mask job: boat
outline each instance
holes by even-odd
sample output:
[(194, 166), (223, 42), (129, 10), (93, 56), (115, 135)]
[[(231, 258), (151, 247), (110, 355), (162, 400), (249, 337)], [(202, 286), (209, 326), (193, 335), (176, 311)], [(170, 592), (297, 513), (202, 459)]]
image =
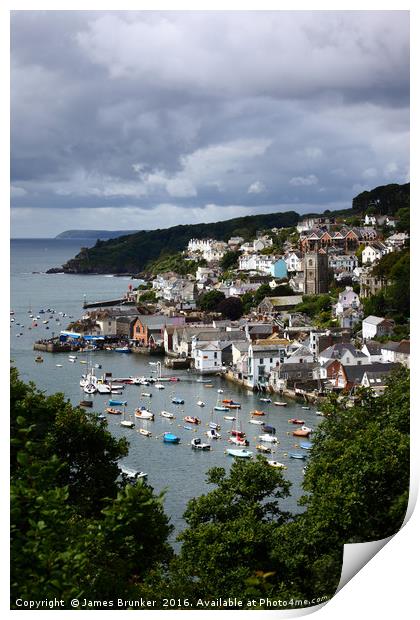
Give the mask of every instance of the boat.
[(237, 403), (229, 403), (231, 404), (226, 404), (226, 407), (229, 409), (239, 409), (241, 408), (241, 404)]
[(174, 404), (184, 404), (184, 399), (178, 397), (174, 397), (171, 402)]
[(150, 420), (154, 420), (154, 414), (146, 409), (136, 409), (134, 414), (136, 418)]
[(204, 407), (205, 405), (205, 403), (203, 401), (199, 400), (198, 402), (197, 400), (197, 405), (201, 407)]
[(71, 363), (75, 363), (76, 361), (76, 359), (70, 358), (67, 360)]
[(220, 394), (224, 392), (223, 389), (219, 389), (216, 391)]
[(289, 458), (300, 459), (306, 459), (307, 457), (307, 455), (303, 453), (295, 453), (289, 452), (288, 454)]
[(315, 412), (317, 416), (319, 416), (324, 417), (324, 413), (322, 411), (318, 410)]
[(210, 423), (209, 421), (209, 428), (217, 430), (220, 430), (220, 425), (216, 422), (211, 421)]
[(269, 454), (268, 453), (272, 454), (272, 449), (269, 447), (262, 444), (258, 444), (257, 443), (256, 448), (258, 452)]
[(161, 383), (155, 383), (154, 387), (157, 389), (161, 389), (159, 390), (165, 389), (165, 386)]
[(211, 383), (206, 383), (205, 382), (204, 387), (211, 388), (213, 387), (213, 384)]
[(90, 400), (82, 400), (81, 402), (80, 400), (79, 406), (84, 407), (91, 407), (93, 406), (93, 402)]
[(42, 357), (41, 356), (37, 356), (35, 359), (35, 362), (40, 363), (42, 363), (44, 361)]
[(56, 364), (56, 367), (62, 367), (62, 364)]
[(113, 399), (110, 399), (108, 402), (109, 405), (112, 406), (125, 406), (127, 405), (127, 401), (117, 400)]
[(83, 391), (88, 394), (92, 394), (96, 393), (97, 389), (95, 385), (92, 383), (88, 383), (83, 387)]
[(105, 420), (106, 418), (107, 417), (103, 414), (98, 414), (97, 416), (99, 420)]
[(301, 444), (300, 442), (300, 447), (306, 450), (310, 450), (311, 449), (313, 444), (310, 442), (302, 442)]
[(310, 410), (310, 407), (308, 406), (301, 406), (301, 409), (304, 410)]
[(288, 420), (288, 422), (292, 424), (296, 424), (298, 425), (305, 424), (305, 421), (297, 418), (293, 418)]
[(287, 466), (277, 461), (273, 460), (267, 460), (267, 463), (269, 466), (281, 469), (287, 469)]
[(208, 451), (211, 449), (211, 445), (206, 443), (202, 443), (200, 438), (196, 437), (191, 440), (191, 445), (192, 449), (197, 450)]
[(313, 429), (304, 425), (301, 428), (301, 430), (311, 433), (312, 433)]
[(149, 362), (149, 365), (154, 366), (155, 366), (159, 363), (157, 362)]
[(97, 391), (101, 394), (104, 394), (111, 393), (111, 386), (98, 382), (96, 386), (97, 387)]
[(228, 442), (240, 446), (247, 446), (249, 445), (249, 441), (244, 438), (236, 436), (231, 436), (230, 438), (229, 436)]
[(216, 404), (213, 408), (214, 411), (229, 411), (229, 409), (226, 405), (222, 403), (220, 397), (218, 397), (217, 400)]
[(212, 428), (210, 428), (206, 433), (207, 437), (208, 437), (211, 439), (218, 439), (221, 437), (220, 433), (218, 433), (216, 429)]
[(253, 452), (249, 450), (245, 449), (229, 449), (229, 447), (226, 451), (227, 454), (234, 457), (241, 458), (250, 458), (253, 456)]
[(131, 415), (130, 414), (128, 419), (126, 419), (125, 415), (125, 407), (124, 405), (123, 418), (120, 423), (120, 427), (121, 426), (128, 428), (135, 428), (135, 422), (131, 419)]
[(262, 425), (265, 423), (261, 420), (250, 419), (249, 422), (250, 423), (256, 425)]
[(223, 399), (222, 402), (223, 404), (230, 405), (239, 405), (240, 407), (240, 403), (235, 401), (232, 399)]
[(162, 417), (170, 419), (174, 419), (175, 417), (176, 416), (172, 413), (167, 411), (162, 410), (160, 414)]
[(193, 427), (185, 425), (182, 427), (187, 430), (192, 431), (194, 430)]
[(250, 414), (253, 416), (264, 416), (265, 414), (265, 412), (259, 410), (255, 410), (250, 412)]
[(113, 407), (109, 407), (105, 409), (106, 413), (113, 415), (121, 415), (122, 413), (122, 411)]
[(277, 437), (271, 434), (265, 433), (267, 434), (265, 434), (258, 436), (258, 438), (260, 441), (272, 443), (278, 443), (278, 441)]
[(131, 353), (131, 349), (127, 346), (122, 346), (124, 347), (117, 347), (113, 350), (116, 352), (123, 353)]
[(199, 418), (192, 416), (185, 416), (184, 419), (185, 422), (196, 425), (201, 424), (201, 420)]
[(228, 421), (234, 421), (236, 418), (233, 416), (224, 416), (224, 419)]
[(204, 379), (200, 378), (196, 380), (196, 382), (201, 383), (209, 383), (209, 380)]
[(292, 432), (293, 435), (299, 437), (308, 437), (308, 436), (310, 433), (310, 431), (302, 430), (303, 429), (298, 429)]
[(136, 479), (143, 478), (147, 478), (148, 474), (142, 471), (136, 471), (128, 469), (122, 466), (120, 466), (120, 470), (122, 474), (123, 474), (129, 479), (138, 480)]
[(287, 406), (287, 402), (278, 401), (274, 401), (273, 405), (274, 404), (276, 406), (283, 406), (281, 407)]
[(180, 437), (177, 436), (172, 433), (166, 432), (163, 435), (163, 442), (166, 443), (179, 444), (180, 442)]
[(143, 397), (152, 397), (152, 393), (146, 392), (142, 392), (141, 395)]
[(68, 357), (70, 359), (77, 359), (77, 356), (75, 355), (69, 354)]
[(268, 398), (260, 398), (259, 400), (261, 401), (259, 402), (270, 403), (272, 402), (272, 399)]
[(274, 434), (276, 431), (275, 427), (271, 426), (272, 425), (263, 424), (262, 429), (265, 433), (269, 433)]
[(144, 436), (151, 437), (152, 435), (151, 431), (148, 430), (144, 428), (140, 428), (139, 430), (138, 428), (138, 432)]
[(233, 436), (239, 437), (240, 438), (244, 438), (246, 437), (246, 433), (240, 430), (234, 429), (232, 429), (231, 434)]

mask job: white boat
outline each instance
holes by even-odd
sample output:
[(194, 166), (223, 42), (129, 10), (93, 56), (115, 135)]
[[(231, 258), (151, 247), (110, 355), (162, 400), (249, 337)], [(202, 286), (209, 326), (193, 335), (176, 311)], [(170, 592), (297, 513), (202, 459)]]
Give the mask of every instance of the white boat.
[(151, 431), (148, 430), (144, 428), (140, 428), (139, 430), (138, 428), (138, 432), (144, 436), (151, 437), (152, 435)]
[(310, 410), (310, 407), (308, 406), (301, 406), (301, 409), (306, 410)]
[(159, 363), (157, 362), (149, 362), (149, 365), (154, 366), (155, 366)]
[(195, 450), (208, 451), (212, 448), (210, 444), (202, 443), (200, 438), (196, 437), (191, 440), (191, 448)]
[(245, 438), (232, 435), (228, 438), (229, 443), (240, 446), (245, 446), (249, 444)]
[(167, 411), (162, 410), (160, 414), (163, 417), (170, 419), (174, 419), (175, 417), (176, 416), (172, 413)]
[(260, 441), (272, 443), (278, 443), (278, 440), (276, 436), (267, 433), (262, 435), (261, 435), (258, 437)]
[(152, 394), (147, 392), (142, 392), (141, 395), (143, 397), (152, 397)]
[(276, 400), (273, 404), (276, 406), (283, 406), (281, 407), (287, 406), (287, 402), (277, 401)]
[(135, 412), (135, 416), (136, 418), (150, 420), (154, 420), (154, 415), (152, 412), (145, 409), (137, 409)]
[(133, 421), (129, 420), (122, 420), (119, 425), (128, 428), (133, 428), (135, 427), (135, 423)]
[(270, 403), (273, 401), (269, 398), (261, 398), (259, 399), (261, 402)]
[(210, 428), (207, 432), (206, 430), (206, 434), (209, 439), (220, 439), (221, 436), (216, 429), (212, 428)]
[(224, 416), (224, 419), (230, 421), (234, 421), (236, 418), (233, 416)]
[(198, 402), (197, 400), (197, 405), (201, 407), (204, 407), (205, 405), (205, 403), (203, 401), (199, 400)]
[(287, 466), (282, 463), (278, 462), (274, 460), (267, 460), (267, 464), (271, 466), (272, 467), (284, 469), (287, 469)]
[(217, 392), (221, 394), (222, 393), (224, 392), (223, 389), (218, 389)]
[(229, 455), (240, 458), (251, 458), (253, 454), (253, 452), (249, 450), (245, 449), (227, 449), (226, 452)]
[(111, 386), (99, 382), (96, 384), (97, 390), (100, 394), (107, 394), (111, 393)]
[(249, 423), (256, 425), (263, 425), (264, 423), (265, 422), (261, 420), (251, 419), (250, 418)]
[(77, 361), (75, 359), (71, 358), (70, 358), (67, 360), (71, 363), (75, 363)]
[(153, 386), (157, 389), (161, 389), (159, 390), (165, 389), (165, 386), (161, 383), (157, 383)]
[(319, 416), (324, 417), (324, 413), (322, 411), (318, 410), (315, 412), (317, 416)]
[(134, 471), (124, 467), (125, 466), (120, 466), (120, 471), (127, 476), (127, 478), (136, 480), (140, 478), (145, 478), (147, 477), (147, 473), (140, 471)]
[(312, 431), (314, 430), (306, 426), (302, 426), (300, 430), (310, 433), (314, 432)]

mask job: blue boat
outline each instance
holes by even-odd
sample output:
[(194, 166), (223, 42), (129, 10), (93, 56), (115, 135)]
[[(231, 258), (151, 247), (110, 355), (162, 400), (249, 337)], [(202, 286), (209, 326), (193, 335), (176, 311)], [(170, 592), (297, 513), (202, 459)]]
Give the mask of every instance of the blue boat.
[(272, 433), (273, 435), (276, 431), (275, 427), (265, 424), (263, 425), (262, 426), (262, 430), (267, 433)]
[(300, 445), (300, 447), (306, 450), (310, 450), (311, 449), (313, 444), (310, 442), (302, 442)]
[(293, 453), (289, 452), (288, 456), (290, 457), (288, 458), (301, 459), (306, 459), (307, 457), (307, 455), (303, 453)]
[(163, 442), (168, 443), (172, 443), (177, 444), (180, 442), (180, 438), (172, 433), (167, 432), (163, 434)]
[(184, 404), (184, 399), (183, 399), (176, 397), (172, 399), (172, 403), (175, 404)]
[(125, 406), (127, 405), (127, 401), (115, 400), (111, 399), (108, 401), (110, 406)]
[(187, 430), (193, 431), (194, 429), (190, 426), (188, 426), (184, 425), (183, 428)]

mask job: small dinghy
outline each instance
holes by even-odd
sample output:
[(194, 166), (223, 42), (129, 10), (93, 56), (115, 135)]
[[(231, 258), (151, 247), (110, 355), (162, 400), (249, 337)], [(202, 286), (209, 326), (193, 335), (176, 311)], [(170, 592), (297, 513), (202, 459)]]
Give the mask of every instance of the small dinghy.
[(308, 437), (308, 436), (310, 433), (311, 432), (306, 430), (300, 429), (298, 429), (292, 432), (293, 436), (302, 437)]
[(82, 400), (81, 402), (80, 400), (79, 406), (83, 407), (87, 407), (89, 408), (93, 406), (93, 401), (89, 400)]
[(303, 453), (293, 453), (289, 452), (288, 457), (289, 455), (289, 458), (299, 459), (303, 460), (307, 458), (307, 455)]
[(201, 424), (201, 420), (199, 418), (192, 416), (185, 416), (184, 419), (185, 422), (196, 425)]
[(250, 414), (253, 416), (263, 416), (266, 414), (262, 411), (258, 410), (255, 410), (250, 412)]
[(245, 449), (227, 449), (226, 452), (229, 455), (238, 458), (250, 458), (253, 456), (253, 452), (249, 450)]
[(220, 430), (220, 425), (216, 422), (211, 421), (210, 423), (209, 421), (209, 428), (217, 430)]
[(265, 433), (274, 434), (276, 431), (275, 427), (271, 426), (272, 425), (263, 424), (262, 429)]
[(250, 419), (249, 422), (250, 423), (256, 425), (262, 425), (265, 423), (261, 420)]
[(153, 386), (157, 389), (161, 390), (165, 389), (165, 386), (161, 383), (157, 383)]
[(202, 443), (200, 438), (196, 437), (191, 440), (191, 446), (193, 450), (197, 450), (208, 451), (211, 449), (211, 445), (206, 443)]
[(152, 397), (152, 393), (146, 392), (142, 392), (141, 395), (143, 397)]
[(125, 406), (127, 405), (127, 401), (118, 400), (110, 399), (108, 402), (109, 405), (112, 406)]
[(270, 403), (273, 401), (269, 398), (260, 398), (260, 402), (269, 403)]
[(174, 397), (171, 402), (174, 404), (178, 404), (179, 405), (184, 404), (184, 399), (178, 397)]
[(44, 361), (42, 357), (41, 356), (37, 356), (35, 359), (35, 362), (40, 363), (42, 363)]
[(179, 444), (180, 442), (180, 437), (177, 436), (172, 433), (167, 432), (163, 434), (163, 442), (166, 443)]
[(280, 406), (283, 407), (287, 406), (287, 402), (277, 401), (276, 400), (273, 404), (276, 406)]
[(122, 413), (122, 411), (113, 407), (109, 407), (105, 409), (106, 413), (113, 415), (121, 415)]
[(56, 364), (56, 368), (57, 367), (61, 368), (62, 366), (62, 364)]
[(152, 412), (145, 409), (136, 409), (135, 412), (135, 417), (141, 419), (150, 420), (154, 420), (154, 415)]
[(272, 453), (272, 449), (269, 447), (262, 444), (257, 444), (256, 447), (257, 451), (263, 453), (270, 454)]
[(312, 443), (310, 442), (303, 442), (299, 444), (302, 449), (309, 450), (312, 448)]
[(172, 419), (176, 418), (174, 417), (176, 416), (172, 413), (167, 411), (162, 410), (160, 415), (165, 418)]
[(315, 412), (317, 416), (319, 416), (324, 417), (324, 413), (322, 411), (318, 410)]
[(197, 400), (197, 405), (201, 407), (204, 407), (205, 405), (205, 403), (203, 401), (199, 400), (198, 402)]
[(139, 430), (138, 428), (138, 432), (144, 436), (149, 437), (153, 436), (152, 435), (151, 431), (148, 430), (144, 428), (140, 428)]
[(235, 421), (236, 418), (233, 416), (224, 416), (224, 419), (228, 421)]
[(219, 389), (216, 391), (220, 394), (224, 392), (223, 389)]
[(128, 428), (133, 428), (135, 427), (135, 423), (133, 421), (129, 420), (122, 420), (119, 425)]
[(305, 421), (297, 418), (293, 418), (288, 420), (288, 423), (300, 425), (305, 423)]
[(301, 406), (301, 409), (304, 410), (310, 410), (310, 407), (308, 406)]
[(301, 430), (311, 433), (312, 433), (313, 429), (309, 427), (305, 426), (303, 426), (302, 425)]

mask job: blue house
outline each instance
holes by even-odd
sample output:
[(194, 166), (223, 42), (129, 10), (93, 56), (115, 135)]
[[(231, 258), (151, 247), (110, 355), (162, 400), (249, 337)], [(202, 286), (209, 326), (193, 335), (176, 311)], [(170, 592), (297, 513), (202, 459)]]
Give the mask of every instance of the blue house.
[(282, 259), (278, 259), (271, 267), (271, 275), (275, 278), (280, 279), (287, 278), (288, 274), (287, 266), (286, 262)]

